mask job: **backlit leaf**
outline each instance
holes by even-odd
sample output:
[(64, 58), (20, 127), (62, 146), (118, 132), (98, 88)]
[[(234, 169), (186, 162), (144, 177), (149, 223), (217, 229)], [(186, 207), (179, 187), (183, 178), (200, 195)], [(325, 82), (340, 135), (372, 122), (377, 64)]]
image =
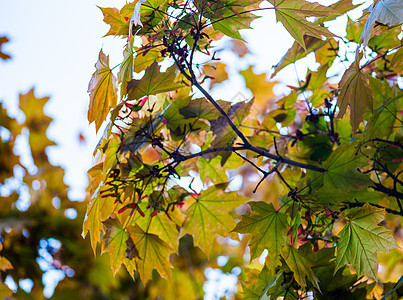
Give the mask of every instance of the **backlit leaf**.
[(134, 226), (128, 226), (127, 230), (139, 254), (139, 257), (134, 258), (134, 261), (136, 268), (140, 275), (141, 280), (145, 283), (152, 278), (152, 272), (155, 268), (161, 276), (169, 280), (171, 276), (171, 264), (169, 261), (169, 256), (173, 251), (173, 249), (156, 235), (144, 232), (138, 225)]
[(351, 110), (350, 117), (350, 123), (354, 133), (358, 128), (360, 123), (363, 119), (364, 109), (365, 107), (371, 110), (373, 109), (373, 97), (371, 87), (369, 84), (369, 75), (359, 68), (359, 61), (362, 56), (362, 53), (346, 71), (339, 83), (340, 93), (336, 104), (339, 106), (340, 110), (338, 117), (340, 118), (344, 116), (349, 105)]
[(109, 253), (112, 270), (115, 276), (119, 270), (121, 265), (126, 258), (127, 252), (126, 253), (127, 246), (126, 242), (128, 238), (128, 234), (122, 227), (119, 221), (115, 219), (110, 218), (103, 222), (106, 227), (106, 231), (103, 238), (103, 242), (102, 253)]
[(95, 65), (96, 70), (93, 74), (88, 87), (88, 92), (90, 95), (90, 101), (88, 113), (88, 121), (91, 123), (95, 121), (96, 131), (98, 131), (101, 125), (106, 118), (110, 109), (117, 103), (117, 93), (118, 89), (117, 85), (117, 81), (110, 68), (109, 67), (109, 56), (106, 56), (101, 49), (97, 63)]
[(4, 272), (8, 269), (13, 269), (13, 267), (9, 261), (9, 260), (4, 257), (0, 256), (0, 270)]
[(169, 67), (166, 72), (160, 73), (160, 67), (156, 61), (147, 68), (143, 77), (139, 80), (133, 80), (129, 81), (127, 86), (128, 98), (129, 100), (139, 99), (144, 96), (155, 95), (160, 93), (172, 91), (180, 88), (184, 86), (183, 84), (175, 82), (176, 74), (177, 70), (176, 65)]
[(400, 0), (382, 0), (374, 2), (370, 7), (369, 10), (371, 13), (367, 20), (361, 35), (360, 42), (365, 47), (368, 42), (373, 28), (376, 22), (381, 23), (385, 25), (392, 26), (399, 24), (403, 22), (403, 2)]
[(55, 145), (55, 143), (49, 139), (46, 134), (46, 130), (53, 119), (44, 114), (44, 106), (49, 101), (50, 97), (37, 98), (34, 93), (34, 89), (32, 89), (25, 94), (20, 94), (19, 99), (19, 104), (21, 109), (25, 115), (25, 124), (29, 130), (29, 143), (34, 161), (38, 167), (48, 163), (47, 155), (45, 151), (46, 147)]
[(135, 214), (131, 222), (132, 226), (137, 225), (145, 232), (156, 235), (162, 240), (168, 244), (171, 248), (175, 250), (178, 248), (179, 240), (179, 234), (178, 227), (183, 221), (184, 216), (177, 210), (167, 212), (167, 213), (160, 211), (153, 216), (154, 211), (147, 207), (148, 203), (144, 202), (139, 205), (145, 216), (143, 217), (139, 214)]
[(366, 203), (363, 207), (352, 211), (347, 216), (347, 223), (339, 233), (340, 239), (337, 245), (336, 267), (335, 272), (346, 264), (350, 264), (354, 266), (359, 277), (366, 275), (376, 280), (377, 279), (378, 267), (377, 251), (381, 251), (388, 252), (397, 246), (392, 235), (391, 230), (377, 224), (384, 220), (384, 210), (379, 208), (374, 207)]
[(311, 3), (304, 0), (268, 0), (275, 8), (277, 22), (281, 22), (286, 29), (297, 42), (306, 50), (306, 46), (303, 38), (305, 34), (311, 36), (321, 39), (322, 36), (329, 37), (335, 36), (326, 28), (307, 21), (306, 18), (311, 16), (322, 17), (338, 14), (335, 10), (317, 3)]
[(252, 69), (252, 66), (249, 66), (249, 68), (245, 70), (239, 72), (244, 78), (246, 85), (246, 87), (250, 89), (254, 97), (254, 104), (260, 109), (265, 110), (268, 103), (276, 97), (273, 91), (273, 87), (279, 82), (275, 81), (269, 82), (267, 79), (267, 74), (265, 73), (259, 74), (255, 74)]
[(124, 17), (117, 8), (105, 8), (99, 7), (102, 12), (104, 16), (103, 20), (106, 24), (110, 25), (110, 29), (109, 30), (106, 34), (105, 36), (111, 35), (116, 36), (121, 36), (128, 35), (129, 33), (129, 20)]
[(273, 204), (260, 201), (257, 202), (248, 202), (251, 208), (251, 213), (242, 216), (241, 221), (236, 226), (233, 231), (241, 233), (250, 233), (252, 237), (249, 243), (251, 250), (251, 259), (253, 259), (260, 256), (265, 249), (268, 249), (269, 260), (271, 264), (279, 264), (279, 257), (282, 247), (285, 246), (287, 233), (287, 217), (282, 213), (275, 210)]
[(283, 250), (282, 255), (290, 269), (294, 272), (294, 277), (297, 282), (303, 287), (307, 287), (306, 277), (316, 288), (320, 290), (319, 283), (318, 279), (314, 273), (311, 269), (314, 265), (309, 258), (296, 249), (292, 247), (284, 247)]
[(367, 164), (367, 158), (357, 151), (356, 146), (351, 144), (349, 145), (343, 145), (337, 148), (324, 163), (324, 168), (328, 170), (324, 175), (324, 185), (329, 187), (347, 190), (356, 190), (371, 185), (372, 182), (369, 176), (358, 171), (356, 169)]
[(133, 79), (134, 65), (134, 56), (133, 47), (131, 42), (129, 42), (126, 46), (123, 54), (124, 58), (124, 59), (121, 65), (118, 75), (118, 82), (121, 83), (121, 98), (126, 92), (127, 86), (127, 82)]
[(304, 38), (304, 43), (305, 47), (301, 46), (299, 43), (295, 41), (292, 46), (282, 58), (281, 61), (274, 66), (275, 70), (271, 77), (272, 78), (277, 75), (277, 73), (287, 66), (294, 63), (300, 59), (306, 57), (310, 53), (324, 47), (328, 42), (319, 38), (314, 37), (305, 35)]
[(225, 236), (234, 228), (236, 223), (233, 218), (229, 213), (234, 209), (246, 202), (247, 198), (240, 196), (235, 192), (224, 192), (223, 185), (220, 186), (213, 186), (202, 192), (196, 198), (193, 204), (187, 209), (186, 214), (187, 216), (183, 226), (182, 236), (187, 233), (192, 234), (194, 238), (195, 245), (200, 247), (206, 254), (209, 254), (215, 235), (220, 235)]
[[(220, 112), (205, 98), (200, 98), (196, 99), (190, 100), (188, 105), (179, 109), (180, 114), (186, 118), (200, 118), (208, 120), (214, 120), (221, 116)], [(231, 105), (231, 102), (219, 100), (217, 102), (226, 112)]]

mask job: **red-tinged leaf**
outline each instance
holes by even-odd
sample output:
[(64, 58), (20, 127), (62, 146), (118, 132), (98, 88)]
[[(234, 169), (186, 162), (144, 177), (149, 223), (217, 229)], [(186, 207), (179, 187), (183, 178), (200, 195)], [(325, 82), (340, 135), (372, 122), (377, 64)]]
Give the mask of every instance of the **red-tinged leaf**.
[(144, 232), (137, 224), (133, 226), (128, 226), (127, 230), (138, 252), (139, 257), (135, 257), (133, 260), (140, 275), (142, 282), (147, 283), (148, 280), (152, 279), (152, 273), (153, 269), (157, 270), (160, 275), (166, 279), (170, 279), (172, 266), (169, 260), (169, 256), (173, 251), (173, 249), (156, 235)]
[(4, 272), (9, 269), (13, 269), (13, 267), (9, 261), (10, 260), (8, 260), (4, 257), (0, 257), (0, 270)]
[(297, 42), (306, 50), (306, 46), (303, 37), (307, 35), (315, 37), (319, 39), (323, 36), (328, 37), (336, 36), (326, 28), (307, 21), (306, 18), (311, 16), (324, 17), (340, 13), (331, 8), (315, 3), (308, 2), (304, 0), (268, 0), (275, 7), (277, 22), (281, 22), (286, 29)]
[(352, 127), (353, 133), (357, 130), (361, 121), (363, 121), (364, 109), (367, 108), (371, 110), (373, 109), (373, 97), (371, 87), (369, 83), (369, 75), (359, 68), (359, 61), (362, 56), (361, 53), (348, 69), (347, 69), (339, 83), (340, 93), (336, 104), (339, 106), (340, 110), (338, 118), (342, 118), (346, 112), (348, 106), (350, 106), (351, 111), (350, 118), (350, 123)]
[(101, 125), (106, 118), (110, 110), (117, 103), (117, 92), (118, 90), (116, 78), (109, 67), (109, 56), (106, 56), (101, 49), (97, 63), (95, 65), (96, 70), (93, 74), (88, 87), (88, 92), (90, 95), (90, 101), (88, 113), (88, 121), (91, 123), (95, 121), (96, 131), (98, 131)]
[(129, 81), (127, 86), (128, 98), (130, 100), (139, 99), (142, 97), (150, 95), (155, 95), (160, 93), (172, 91), (180, 88), (184, 86), (183, 84), (175, 82), (177, 70), (176, 66), (174, 65), (167, 69), (166, 72), (160, 73), (160, 67), (156, 61), (152, 65), (147, 68), (143, 77), (139, 80), (133, 80)]

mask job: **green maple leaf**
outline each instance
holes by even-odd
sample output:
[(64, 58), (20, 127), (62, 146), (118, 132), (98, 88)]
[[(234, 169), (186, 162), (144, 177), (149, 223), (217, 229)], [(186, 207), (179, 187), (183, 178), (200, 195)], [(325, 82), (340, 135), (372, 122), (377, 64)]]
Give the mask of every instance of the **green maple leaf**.
[(133, 40), (132, 42), (127, 44), (124, 53), (123, 52), (124, 59), (120, 67), (120, 69), (118, 75), (118, 80), (120, 84), (121, 82), (121, 96), (125, 95), (126, 93), (127, 86), (127, 82), (133, 79), (134, 65), (134, 53), (132, 44)]
[(323, 36), (328, 37), (336, 36), (323, 27), (307, 21), (305, 18), (310, 16), (323, 17), (338, 14), (338, 12), (329, 7), (323, 6), (317, 3), (312, 3), (302, 0), (268, 0), (274, 6), (276, 13), (276, 20), (281, 22), (286, 29), (297, 42), (306, 49), (305, 43), (303, 38), (305, 34), (311, 36), (321, 39)]
[(260, 256), (265, 249), (267, 249), (271, 260), (273, 260), (276, 264), (279, 263), (279, 257), (282, 247), (286, 244), (287, 228), (287, 217), (283, 213), (276, 211), (273, 205), (262, 201), (256, 202), (248, 202), (252, 211), (248, 215), (243, 215), (241, 221), (236, 226), (233, 231), (241, 233), (250, 233), (252, 236), (251, 240), (249, 244), (251, 251), (251, 259), (253, 259)]
[(187, 233), (192, 234), (194, 238), (195, 245), (200, 247), (207, 255), (210, 251), (215, 235), (219, 235), (226, 236), (234, 227), (236, 223), (230, 213), (231, 210), (246, 202), (247, 198), (239, 195), (235, 192), (229, 192), (227, 193), (222, 190), (228, 185), (226, 184), (219, 185), (213, 186), (204, 191), (198, 196), (193, 204), (187, 209), (186, 213), (187, 217), (184, 223), (182, 236)]
[(243, 8), (239, 7), (235, 7), (237, 12), (235, 13), (232, 11), (228, 13), (223, 16), (224, 18), (218, 22), (213, 22), (213, 29), (220, 31), (226, 35), (232, 38), (244, 41), (239, 31), (239, 30), (244, 29), (251, 29), (250, 23), (259, 17), (253, 14), (248, 12)]
[(361, 173), (356, 169), (367, 165), (367, 158), (359, 152), (357, 152), (357, 143), (352, 143), (354, 144), (343, 145), (337, 148), (324, 163), (324, 167), (327, 171), (324, 175), (324, 187), (348, 190), (356, 190), (371, 185), (372, 183), (368, 174)]
[[(203, 98), (199, 98), (188, 101), (190, 102), (187, 105), (179, 109), (180, 114), (186, 118), (200, 118), (208, 120), (215, 120), (222, 115), (217, 110), (207, 99)], [(219, 100), (217, 102), (226, 112), (231, 105), (231, 102)]]
[(97, 244), (100, 240), (100, 237), (102, 229), (102, 225), (99, 219), (100, 211), (100, 204), (99, 197), (94, 197), (88, 205), (86, 214), (86, 218), (83, 224), (83, 228), (84, 238), (88, 233), (89, 231), (90, 237), (91, 245), (95, 255), (96, 251), (96, 248)]
[(220, 165), (220, 158), (218, 157), (213, 157), (215, 158), (211, 159), (200, 158), (197, 163), (198, 169), (202, 182), (205, 182), (208, 177), (212, 182), (217, 184), (227, 182), (228, 180), (225, 169)]
[(300, 59), (306, 57), (310, 53), (315, 51), (325, 46), (329, 42), (318, 38), (306, 35), (304, 38), (304, 45), (306, 46), (302, 46), (297, 42), (295, 41), (292, 46), (282, 58), (281, 61), (274, 66), (275, 70), (271, 76), (272, 79), (276, 74), (287, 66), (294, 63)]
[(343, 117), (349, 104), (351, 110), (350, 119), (350, 123), (354, 133), (363, 119), (364, 109), (366, 107), (372, 110), (373, 108), (373, 97), (371, 87), (369, 83), (369, 79), (370, 75), (361, 70), (359, 66), (359, 62), (362, 57), (362, 52), (348, 69), (347, 69), (339, 83), (340, 93), (338, 97), (337, 104), (339, 106), (340, 110), (338, 117), (339, 118)]
[(83, 224), (83, 231), (84, 235), (90, 233), (90, 237), (91, 245), (95, 254), (97, 244), (101, 239), (101, 233), (103, 230), (103, 226), (101, 222), (107, 220), (114, 208), (114, 201), (117, 200), (113, 197), (101, 197), (98, 190), (98, 195), (92, 198), (89, 203), (87, 207), (86, 218)]
[(177, 70), (176, 65), (173, 65), (166, 70), (166, 72), (160, 73), (160, 67), (156, 61), (147, 68), (143, 77), (139, 80), (133, 80), (129, 81), (127, 85), (128, 99), (131, 100), (138, 99), (144, 96), (151, 95), (155, 95), (160, 93), (172, 91), (180, 88), (184, 86), (183, 84), (177, 83), (175, 81)]
[(117, 85), (117, 81), (110, 68), (109, 67), (109, 56), (106, 56), (101, 49), (97, 63), (95, 64), (96, 70), (93, 74), (88, 87), (88, 91), (90, 94), (90, 101), (88, 113), (88, 120), (91, 124), (95, 120), (96, 130), (97, 132), (101, 125), (108, 115), (110, 108), (116, 105), (117, 99), (117, 93), (118, 89)]
[(208, 3), (206, 1), (196, 0), (195, 4), (205, 17), (209, 18), (214, 29), (232, 38), (236, 39), (243, 40), (242, 36), (240, 35), (239, 30), (244, 29), (249, 29), (251, 22), (259, 17), (247, 11), (258, 7), (257, 3), (262, 1), (260, 0), (241, 1), (237, 0), (213, 0)]
[(171, 279), (171, 272), (172, 266), (169, 260), (169, 255), (174, 251), (167, 243), (160, 239), (157, 235), (144, 232), (138, 225), (134, 226), (128, 226), (127, 230), (138, 252), (138, 257), (134, 257), (132, 261), (140, 275), (141, 280), (145, 283), (150, 279), (152, 279), (152, 273), (153, 269), (157, 270), (161, 276), (167, 279)]
[(319, 283), (318, 279), (311, 269), (314, 265), (305, 255), (296, 249), (292, 247), (283, 247), (282, 255), (288, 266), (294, 274), (294, 277), (298, 284), (305, 288), (307, 284), (306, 282), (306, 278), (313, 283), (314, 286), (320, 291)]
[(183, 217), (179, 211), (180, 210), (175, 210), (166, 215), (163, 211), (158, 213), (154, 216), (151, 216), (153, 211), (148, 208), (147, 209), (148, 203), (144, 202), (139, 205), (139, 207), (145, 216), (143, 217), (139, 214), (135, 215), (131, 223), (133, 226), (136, 224), (145, 232), (156, 235), (162, 240), (168, 244), (172, 249), (177, 249), (179, 242), (179, 232), (177, 228), (181, 223)]
[(390, 229), (378, 225), (384, 218), (384, 210), (372, 206), (367, 203), (361, 208), (351, 211), (347, 216), (347, 223), (339, 233), (340, 239), (337, 245), (336, 267), (335, 272), (346, 264), (351, 264), (356, 270), (358, 276), (366, 275), (376, 280), (377, 278), (378, 266), (377, 251), (381, 251), (388, 252), (397, 246)]
[(120, 268), (121, 264), (125, 261), (127, 253), (126, 251), (127, 247), (126, 241), (128, 240), (128, 235), (117, 219), (110, 218), (103, 222), (107, 229), (103, 238), (103, 242), (102, 253), (109, 253), (111, 266), (114, 276)]

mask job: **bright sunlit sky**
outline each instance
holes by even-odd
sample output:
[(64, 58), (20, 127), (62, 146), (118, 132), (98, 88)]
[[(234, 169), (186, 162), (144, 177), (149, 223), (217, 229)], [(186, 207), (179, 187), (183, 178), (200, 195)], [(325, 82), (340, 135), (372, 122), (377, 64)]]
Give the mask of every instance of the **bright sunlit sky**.
[[(97, 142), (94, 125), (88, 125), (87, 114), (89, 99), (87, 88), (100, 48), (110, 57), (110, 67), (116, 66), (121, 60), (125, 40), (118, 38), (101, 38), (110, 29), (103, 21), (103, 16), (97, 6), (122, 8), (126, 1), (122, 0), (72, 0), (68, 1), (54, 0), (0, 0), (0, 36), (7, 36), (11, 41), (2, 47), (2, 51), (12, 56), (12, 60), (0, 61), (0, 99), (11, 114), (21, 119), (17, 109), (19, 93), (26, 93), (34, 86), (37, 98), (48, 96), (52, 98), (45, 107), (45, 112), (55, 120), (48, 131), (49, 137), (58, 143), (58, 147), (49, 147), (48, 152), (51, 160), (54, 164), (63, 166), (66, 170), (65, 182), (71, 187), (70, 198), (80, 200), (84, 199), (84, 190), (88, 183), (86, 172), (92, 165), (92, 153)], [(251, 23), (255, 30), (244, 31), (243, 34), (254, 56), (250, 55), (243, 64), (236, 63), (238, 69), (245, 69), (252, 64), (256, 73), (266, 72), (270, 73), (271, 67), (278, 62), (292, 44), (293, 40), (280, 24), (275, 24), (274, 12), (270, 11), (262, 12), (265, 17)], [(234, 86), (244, 86), (243, 78), (237, 77), (229, 83), (220, 86), (212, 93), (215, 97), (230, 100), (238, 91), (234, 92)], [(287, 84), (295, 84), (296, 76), (293, 67), (280, 74), (280, 79), (287, 80)], [(302, 79), (305, 74), (306, 62), (296, 66)], [(228, 63), (234, 62), (235, 56), (228, 54), (222, 60)], [(78, 137), (81, 132), (86, 138), (86, 144), (79, 144)], [(343, 36), (344, 32), (332, 27), (334, 33)], [(245, 88), (238, 89), (247, 96), (251, 96)], [(325, 4), (329, 4), (335, 1), (319, 1)], [(345, 17), (342, 25), (347, 21)], [(18, 152), (23, 151), (21, 146)]]

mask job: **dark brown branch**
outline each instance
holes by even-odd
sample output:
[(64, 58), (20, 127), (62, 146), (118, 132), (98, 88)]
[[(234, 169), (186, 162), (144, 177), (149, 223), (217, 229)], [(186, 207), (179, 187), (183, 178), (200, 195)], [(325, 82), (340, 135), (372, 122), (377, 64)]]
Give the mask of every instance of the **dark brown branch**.
[(401, 193), (396, 190), (388, 188), (379, 183), (373, 183), (374, 185), (369, 187), (375, 190), (383, 193), (389, 196), (394, 197), (398, 197), (399, 199), (403, 199), (403, 193)]
[(342, 211), (348, 208), (349, 209), (357, 207), (361, 207), (368, 203), (370, 205), (378, 208), (385, 209), (386, 212), (389, 213), (396, 215), (402, 216), (403, 218), (403, 212), (400, 212), (392, 209), (386, 208), (377, 204), (375, 204), (367, 202), (345, 202), (343, 203), (347, 206), (343, 209), (342, 207), (341, 211)]

